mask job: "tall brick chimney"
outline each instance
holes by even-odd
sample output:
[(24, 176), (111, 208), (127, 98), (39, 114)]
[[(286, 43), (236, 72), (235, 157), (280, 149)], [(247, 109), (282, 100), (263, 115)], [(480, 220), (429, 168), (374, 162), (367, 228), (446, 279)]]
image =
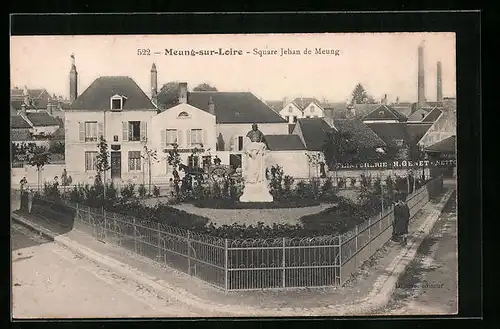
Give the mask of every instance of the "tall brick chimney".
[(422, 107), (425, 106), (425, 78), (424, 57), (424, 42), (423, 42), (419, 45), (418, 50), (418, 98), (417, 103), (418, 107)]
[(212, 97), (210, 97), (208, 105), (209, 107), (209, 113), (215, 116), (216, 115), (215, 110), (215, 105)]
[(438, 61), (437, 64), (437, 102), (441, 102), (443, 101), (442, 84), (442, 66), (440, 61)]
[(155, 63), (153, 63), (150, 71), (151, 81), (151, 89), (152, 95), (157, 93), (157, 69)]
[(188, 99), (187, 100), (188, 95), (187, 88), (187, 84), (186, 82), (183, 82), (179, 83), (179, 104), (187, 103)]
[(73, 53), (71, 56), (72, 63), (70, 73), (70, 102), (74, 102), (78, 96), (77, 85), (78, 73), (76, 69), (75, 61), (75, 57)]

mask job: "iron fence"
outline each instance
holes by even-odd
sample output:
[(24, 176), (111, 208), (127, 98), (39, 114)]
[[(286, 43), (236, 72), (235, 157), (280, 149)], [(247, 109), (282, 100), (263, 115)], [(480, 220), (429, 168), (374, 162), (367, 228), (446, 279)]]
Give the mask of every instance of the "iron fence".
[[(122, 247), (160, 263), (170, 266), (219, 288), (226, 290), (250, 290), (337, 286), (342, 284), (370, 257), (392, 237), (393, 207), (385, 208), (380, 214), (369, 219), (348, 232), (338, 236), (324, 236), (303, 238), (251, 239), (224, 239), (162, 224), (157, 222), (132, 217), (86, 206), (66, 200), (54, 201), (38, 195), (34, 200), (31, 212), (36, 214), (57, 220), (63, 225), (78, 225), (79, 229), (85, 230), (96, 238)], [(442, 191), (443, 181), (442, 176), (428, 182), (407, 198), (412, 218), (434, 195)]]

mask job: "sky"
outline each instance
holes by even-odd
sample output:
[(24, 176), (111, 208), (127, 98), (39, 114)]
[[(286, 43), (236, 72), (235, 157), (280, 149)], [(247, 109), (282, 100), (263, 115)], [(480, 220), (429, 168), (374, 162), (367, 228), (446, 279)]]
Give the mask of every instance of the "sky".
[[(71, 54), (74, 54), (78, 75), (78, 91), (80, 95), (98, 76), (130, 76), (150, 96), (150, 67), (154, 62), (158, 71), (158, 87), (169, 81), (187, 82), (190, 89), (200, 83), (208, 83), (217, 87), (219, 91), (250, 91), (263, 100), (281, 100), (286, 97), (313, 97), (334, 102), (348, 100), (356, 84), (360, 82), (375, 99), (381, 99), (386, 93), (389, 101), (394, 101), (398, 96), (401, 101), (417, 101), (417, 46), (424, 41), (425, 80), (426, 98), (430, 101), (436, 100), (436, 62), (442, 61), (442, 85), (444, 97), (455, 97), (456, 90), (455, 33), (326, 33), (322, 34), (177, 35), (22, 36), (11, 37), (11, 87), (35, 89), (44, 88), (50, 93), (69, 98), (69, 71), (71, 67)], [(241, 50), (243, 55), (205, 55), (189, 56), (164, 54), (166, 48), (178, 50)], [(254, 49), (271, 51), (276, 50), (276, 54), (259, 56), (254, 54)], [(292, 54), (281, 56), (281, 48), (300, 51), (299, 55)], [(149, 49), (150, 55), (138, 55), (138, 49)], [(318, 48), (322, 50), (334, 50), (329, 54), (315, 54)], [(305, 54), (307, 48), (312, 54)]]

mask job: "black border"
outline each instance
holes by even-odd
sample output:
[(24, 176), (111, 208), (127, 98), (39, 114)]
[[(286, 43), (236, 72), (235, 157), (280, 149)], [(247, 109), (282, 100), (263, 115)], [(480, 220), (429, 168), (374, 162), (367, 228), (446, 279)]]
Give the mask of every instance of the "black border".
[[(116, 14), (48, 15), (19, 15), (11, 16), (11, 35), (91, 34), (143, 34), (278, 33), (367, 32), (418, 32), (429, 31), (456, 32), (457, 78), (458, 163), (459, 233), (459, 301), (460, 317), (476, 317), (482, 315), (482, 268), (481, 163), (481, 151), (480, 52), (480, 12), (409, 12), (387, 13), (297, 13), (259, 14), (255, 13), (219, 14)], [(364, 318), (363, 324), (367, 323), (385, 328), (407, 326), (421, 322), (408, 320), (400, 321), (376, 321), (377, 318)], [(293, 324), (304, 326), (308, 322), (293, 320), (272, 321), (263, 318), (246, 323), (253, 325), (289, 326)], [(206, 324), (220, 327), (238, 325), (243, 325), (242, 319), (215, 319), (207, 320), (195, 324)], [(307, 321), (313, 321), (314, 325), (326, 325), (330, 328), (334, 322), (330, 321), (317, 322), (320, 318), (309, 319), (303, 318)], [(334, 324), (351, 325), (361, 323), (358, 321), (339, 321)], [(189, 320), (184, 322), (171, 320), (168, 325), (195, 323)], [(124, 326), (130, 326), (138, 320), (124, 322)], [(424, 323), (428, 325), (436, 324), (435, 320), (428, 320)], [(153, 324), (143, 321), (140, 326)], [(20, 327), (25, 325), (18, 322)]]

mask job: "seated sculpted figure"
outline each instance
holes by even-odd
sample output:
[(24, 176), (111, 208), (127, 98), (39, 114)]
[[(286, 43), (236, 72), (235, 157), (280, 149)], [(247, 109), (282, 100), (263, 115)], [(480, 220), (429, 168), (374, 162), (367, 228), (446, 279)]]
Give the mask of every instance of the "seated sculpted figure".
[(264, 134), (259, 130), (256, 124), (252, 124), (252, 130), (247, 133), (247, 142), (244, 147), (244, 159), (243, 178), (245, 183), (245, 187), (242, 195), (239, 201), (246, 202), (272, 202), (272, 197), (269, 192), (265, 172), (266, 168), (265, 163), (265, 152), (267, 148), (266, 146)]

